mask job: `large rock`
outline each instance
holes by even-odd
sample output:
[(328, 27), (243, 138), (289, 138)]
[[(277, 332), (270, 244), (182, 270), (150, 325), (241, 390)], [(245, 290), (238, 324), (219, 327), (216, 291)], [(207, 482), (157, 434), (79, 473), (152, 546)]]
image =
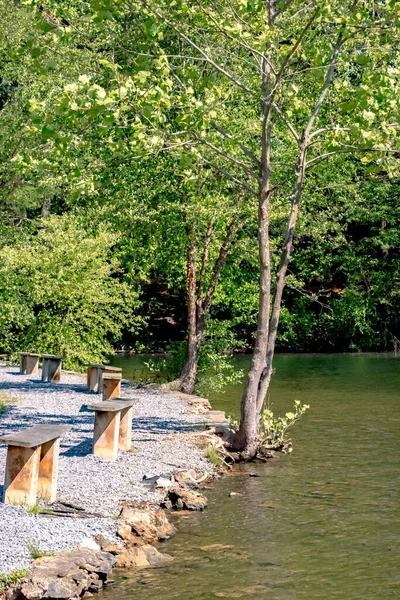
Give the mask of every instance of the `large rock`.
[(175, 482), (181, 485), (183, 484), (192, 487), (198, 487), (197, 480), (197, 475), (195, 469), (190, 469), (190, 470), (174, 472), (173, 477)]
[(150, 545), (144, 545), (139, 547), (131, 547), (117, 557), (117, 567), (124, 568), (135, 568), (139, 569), (144, 568), (148, 568), (163, 567), (174, 559), (166, 554), (161, 554), (157, 549)]
[(118, 531), (118, 535), (129, 544), (136, 545), (140, 545), (140, 539), (147, 543), (153, 543), (159, 541), (165, 541), (175, 534), (176, 529), (168, 520), (164, 510), (157, 508), (153, 508), (141, 509), (124, 506), (120, 515), (124, 522)]
[(98, 591), (108, 581), (108, 576), (116, 562), (116, 558), (111, 554), (87, 548), (76, 548), (78, 549), (64, 551), (53, 557), (35, 561), (33, 570), (9, 593), (13, 600), (70, 599), (78, 598), (86, 591)]
[(185, 510), (198, 511), (203, 510), (207, 507), (208, 499), (204, 496), (195, 491), (180, 487), (176, 487), (168, 491), (167, 499), (171, 502), (173, 509), (178, 510)]

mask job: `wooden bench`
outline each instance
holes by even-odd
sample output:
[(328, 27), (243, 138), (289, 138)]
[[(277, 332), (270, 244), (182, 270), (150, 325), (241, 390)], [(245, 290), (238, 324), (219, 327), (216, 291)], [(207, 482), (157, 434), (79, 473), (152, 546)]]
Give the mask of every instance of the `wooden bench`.
[(103, 373), (102, 376), (103, 400), (106, 400), (120, 397), (121, 393), (121, 383), (122, 377), (121, 373)]
[(72, 428), (67, 425), (40, 424), (0, 437), (0, 442), (8, 445), (3, 498), (3, 503), (14, 504), (21, 504), (31, 506), (35, 504), (37, 496), (51, 502), (56, 500), (60, 438)]
[(134, 399), (117, 398), (112, 400), (88, 404), (87, 408), (95, 411), (95, 418), (93, 444), (93, 453), (98, 456), (108, 460), (116, 460), (118, 448), (127, 452), (131, 448), (132, 430), (132, 420)]
[(30, 374), (37, 375), (39, 368), (39, 360), (40, 354), (36, 354), (28, 352), (19, 352), (20, 364), (20, 374)]
[(61, 366), (62, 358), (54, 355), (46, 354), (41, 355), (43, 359), (42, 370), (42, 382), (60, 382), (61, 376)]
[(87, 370), (87, 388), (92, 391), (99, 393), (103, 392), (102, 391), (103, 387), (102, 377), (104, 373), (122, 373), (122, 369), (118, 367), (107, 366), (100, 364), (95, 364), (93, 365), (88, 365)]

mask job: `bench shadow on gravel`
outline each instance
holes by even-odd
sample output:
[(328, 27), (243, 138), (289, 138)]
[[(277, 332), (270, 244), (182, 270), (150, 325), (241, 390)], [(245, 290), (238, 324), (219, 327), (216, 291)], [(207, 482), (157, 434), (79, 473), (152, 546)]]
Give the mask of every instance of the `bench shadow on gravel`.
[(133, 422), (132, 427), (133, 431), (144, 431), (150, 433), (165, 434), (169, 434), (172, 432), (183, 432), (194, 431), (196, 427), (196, 424), (189, 423), (182, 421), (171, 419), (167, 420), (156, 417), (146, 417), (136, 418), (133, 413)]
[(16, 422), (8, 421), (6, 423), (2, 423), (2, 426), (7, 433), (37, 424), (54, 424), (71, 425), (74, 432), (82, 436), (91, 436), (93, 431), (93, 417), (90, 413), (84, 414), (77, 419), (76, 415), (55, 415), (51, 413), (29, 412), (24, 414), (19, 411), (18, 413)]
[(83, 394), (94, 398), (98, 396), (98, 395), (87, 389), (84, 384), (73, 384), (61, 383), (57, 384), (51, 383), (44, 383), (40, 380), (29, 380), (24, 382), (0, 382), (0, 390), (15, 390), (28, 393), (33, 391), (37, 392), (50, 393), (57, 391), (64, 392), (71, 392)]
[(61, 445), (60, 450), (60, 456), (71, 457), (84, 457), (93, 454), (93, 444), (92, 437), (80, 441), (82, 442), (74, 444), (72, 439), (69, 447), (65, 448), (66, 442), (68, 443), (68, 440), (64, 440), (64, 444)]

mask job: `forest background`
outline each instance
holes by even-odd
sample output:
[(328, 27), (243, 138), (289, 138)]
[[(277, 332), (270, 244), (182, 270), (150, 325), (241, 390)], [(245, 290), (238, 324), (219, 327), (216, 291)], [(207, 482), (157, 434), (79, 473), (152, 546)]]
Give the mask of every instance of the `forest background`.
[[(151, 19), (134, 19), (127, 48), (121, 42), (121, 30), (127, 27), (111, 2), (48, 2), (45, 7), (38, 3), (7, 0), (0, 6), (0, 352), (34, 351), (61, 354), (67, 367), (78, 368), (87, 362), (97, 362), (117, 348), (170, 352), (169, 377), (176, 377), (183, 363), (187, 330), (188, 260), (196, 249), (198, 287), (215, 288), (202, 350), (200, 371), (231, 374), (224, 358), (234, 351), (247, 351), (253, 344), (257, 323), (259, 274), (255, 201), (233, 177), (227, 177), (224, 165), (201, 155), (190, 142), (166, 143), (162, 135), (148, 135), (142, 121), (171, 120), (179, 130), (204, 117), (199, 95), (207, 105), (210, 124), (221, 103), (229, 106), (226, 116), (234, 135), (246, 128), (251, 114), (242, 114), (230, 97), (230, 84), (217, 89), (210, 78), (210, 93), (195, 87), (204, 84), (204, 72), (199, 79), (198, 64), (193, 64), (193, 88), (188, 89), (160, 59), (149, 55), (149, 41), (159, 41), (161, 34)], [(387, 161), (367, 153), (362, 155), (337, 152), (337, 141), (332, 139), (332, 156), (327, 163), (317, 161), (306, 181), (285, 291), (276, 349), (299, 352), (397, 350), (400, 336), (399, 184), (396, 152)], [(288, 192), (284, 185), (275, 192), (270, 221), (272, 247), (279, 248), (287, 220)], [(291, 156), (283, 142), (278, 167), (284, 173)], [(183, 85), (178, 105), (171, 106), (170, 88)], [(298, 98), (294, 86), (293, 101), (296, 111), (307, 105), (307, 97)], [(370, 107), (365, 107), (364, 121), (375, 120)], [(222, 251), (226, 256), (216, 280), (215, 273)], [(132, 110), (132, 88), (135, 87), (136, 112)], [(368, 130), (359, 132), (368, 145)]]

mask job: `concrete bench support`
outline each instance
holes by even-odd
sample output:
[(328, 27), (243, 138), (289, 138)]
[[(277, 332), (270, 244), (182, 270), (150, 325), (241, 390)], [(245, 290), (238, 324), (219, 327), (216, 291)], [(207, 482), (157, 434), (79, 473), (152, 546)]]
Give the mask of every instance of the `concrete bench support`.
[(60, 441), (59, 438), (42, 444), (40, 458), (38, 484), (38, 496), (43, 499), (49, 502), (54, 502), (56, 499), (57, 491), (58, 469)]
[(132, 428), (133, 410), (132, 406), (122, 409), (120, 415), (119, 439), (118, 442), (118, 448), (124, 451), (128, 451), (131, 449), (132, 441)]
[(103, 411), (96, 411), (95, 418), (93, 448), (93, 453), (107, 460), (116, 460), (118, 448), (118, 440), (120, 421), (120, 412)]
[(122, 375), (119, 373), (103, 373), (102, 376), (103, 396), (103, 400), (106, 400), (120, 397), (121, 393), (121, 385)]
[(96, 365), (88, 365), (87, 370), (87, 388), (92, 391), (99, 393), (102, 393), (103, 385), (103, 380), (102, 378), (104, 373), (122, 373), (122, 369), (118, 367), (107, 366), (105, 365), (100, 364)]
[(62, 358), (52, 355), (42, 354), (43, 361), (42, 370), (42, 382), (60, 382), (61, 376), (61, 366)]
[(36, 500), (38, 477), (40, 457), (40, 447), (29, 448), (16, 446), (9, 446), (7, 454), (6, 469), (3, 498), (3, 503), (14, 504), (25, 504), (29, 506), (35, 504)]
[(40, 355), (32, 353), (24, 352), (19, 352), (20, 362), (20, 374), (30, 374), (37, 375), (39, 367), (39, 359)]
[(94, 454), (107, 460), (116, 460), (118, 448), (126, 452), (131, 448), (132, 430), (132, 417), (133, 411), (132, 407), (136, 400), (119, 398), (87, 405), (88, 409), (95, 410), (95, 418), (93, 448)]
[(88, 365), (87, 370), (87, 389), (95, 392), (100, 393), (100, 389), (99, 385), (101, 377), (101, 373), (102, 365)]
[(0, 442), (8, 444), (5, 480), (4, 485), (3, 502), (10, 504), (20, 504), (31, 506), (36, 502), (38, 496), (51, 503), (56, 500), (58, 469), (58, 464), (60, 437), (70, 430), (70, 426), (44, 425), (36, 425), (24, 430), (1, 437)]

